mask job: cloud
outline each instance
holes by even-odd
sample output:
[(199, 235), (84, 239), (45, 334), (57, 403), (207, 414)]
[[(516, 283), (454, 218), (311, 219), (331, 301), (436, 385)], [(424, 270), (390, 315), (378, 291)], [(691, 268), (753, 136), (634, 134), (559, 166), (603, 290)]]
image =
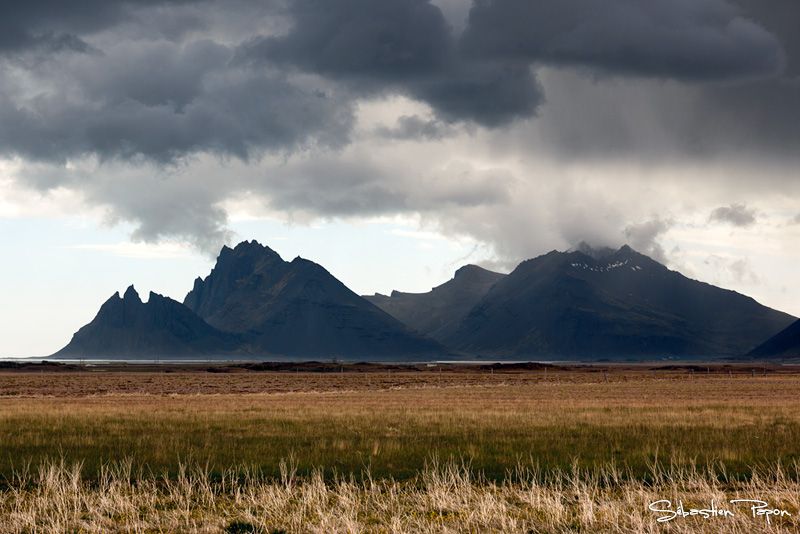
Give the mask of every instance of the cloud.
[(3, 16), (0, 20), (0, 53), (18, 53), (26, 50), (39, 48), (44, 44), (56, 41), (80, 41), (79, 35), (91, 35), (135, 21), (140, 13), (148, 8), (170, 7), (174, 9), (181, 6), (203, 4), (203, 0), (125, 0), (110, 2), (99, 0), (66, 0), (57, 2), (50, 0), (29, 0), (4, 9)]
[(269, 199), (269, 204), (274, 210), (306, 215), (307, 219), (342, 217), (372, 217), (383, 214), (423, 213), (437, 215), (472, 208), (502, 206), (511, 202), (510, 191), (515, 178), (503, 169), (478, 169), (466, 162), (452, 162), (439, 169), (404, 169), (395, 167), (394, 162), (381, 160), (381, 152), (371, 155), (356, 151), (326, 158), (296, 159), (283, 166), (279, 175), (250, 184), (250, 191)]
[(753, 270), (749, 258), (740, 258), (729, 265), (730, 272), (737, 283), (742, 283), (756, 285), (761, 283), (761, 280)]
[[(598, 0), (576, 0), (555, 4), (514, 0), (476, 1), (460, 36), (438, 6), (426, 0), (300, 0), (260, 3), (241, 0), (222, 5), (214, 1), (131, 0), (124, 2), (51, 3), (37, 0), (3, 17), (0, 48), (0, 120), (9, 126), (0, 133), (0, 154), (56, 163), (87, 155), (126, 159), (144, 158), (167, 164), (202, 152), (246, 160), (273, 152), (342, 147), (351, 141), (354, 107), (360, 100), (400, 94), (430, 104), (434, 117), (426, 126), (409, 118), (386, 136), (437, 138), (456, 123), (469, 122), (493, 129), (541, 115), (546, 93), (535, 72), (541, 64), (588, 67), (612, 74), (679, 79), (736, 80), (762, 77), (777, 73), (775, 62), (783, 51), (773, 35), (722, 0), (634, 2), (618, 0), (600, 10)], [(463, 16), (465, 10), (443, 1), (442, 5), (452, 17)], [(744, 96), (731, 93), (732, 107)], [(591, 136), (597, 140), (617, 138), (613, 135)], [(592, 119), (588, 116), (585, 131), (592, 132)], [(796, 97), (791, 91), (781, 101)]]
[(750, 259), (746, 257), (734, 259), (717, 255), (711, 255), (703, 262), (707, 265), (712, 265), (716, 271), (718, 279), (716, 283), (725, 285), (729, 284), (752, 285), (758, 285), (762, 284), (762, 280), (753, 269)]
[(657, 240), (674, 225), (674, 221), (661, 219), (658, 215), (653, 218), (642, 223), (628, 225), (624, 230), (624, 236), (629, 245), (635, 250), (651, 257), (662, 264), (666, 264), (668, 261), (667, 255), (663, 247)]
[(716, 222), (727, 223), (739, 227), (748, 227), (753, 225), (756, 220), (756, 210), (748, 207), (744, 204), (732, 204), (727, 207), (720, 207), (713, 210), (709, 217), (709, 222)]
[(447, 61), (452, 43), (447, 25), (441, 11), (426, 0), (385, 0), (378, 2), (367, 0), (295, 0), (288, 5), (294, 23), (291, 31), (284, 36), (255, 39), (245, 47), (247, 55), (299, 67), (305, 70), (337, 78), (364, 78), (371, 81), (382, 80), (386, 82), (403, 81), (427, 76), (440, 70)]
[(416, 115), (409, 116), (403, 115), (397, 119), (396, 124), (392, 129), (382, 125), (376, 129), (374, 134), (388, 139), (399, 140), (429, 140), (433, 141), (438, 140), (451, 136), (455, 134), (455, 128), (451, 125), (435, 119), (424, 119)]
[[(219, 200), (241, 186), (234, 183), (211, 180), (196, 176), (189, 167), (167, 168), (145, 163), (136, 166), (120, 163), (100, 163), (96, 160), (88, 159), (77, 162), (68, 169), (50, 165), (39, 165), (19, 170), (15, 181), (30, 185), (50, 196), (49, 192), (76, 189), (81, 191), (80, 199), (74, 199), (76, 214), (84, 214), (92, 208), (102, 225), (115, 226), (123, 224), (132, 228), (130, 238), (133, 243), (157, 245), (168, 243), (188, 244), (196, 250), (214, 257), (223, 244), (230, 243), (235, 235), (227, 226), (228, 220), (227, 213), (218, 205)], [(53, 184), (68, 184), (57, 188)]]
[(775, 76), (784, 65), (784, 52), (778, 40), (770, 33), (721, 0), (657, 0), (646, 2), (627, 0), (563, 0), (555, 3), (525, 0), (476, 0), (469, 16), (469, 24), (462, 38), (462, 46), (468, 54), (482, 58), (501, 58), (563, 66), (576, 65), (607, 73), (684, 80), (737, 80)]
[(786, 59), (785, 76), (792, 77), (800, 74), (800, 56), (797, 52), (800, 48), (800, 32), (797, 32), (796, 17), (800, 7), (795, 0), (772, 0), (768, 3), (761, 0), (730, 0), (735, 5), (741, 10), (741, 15), (753, 21), (766, 29), (778, 38), (787, 54)]
[[(291, 82), (284, 73), (230, 66), (231, 52), (226, 47), (204, 40), (181, 45), (164, 41), (152, 43), (122, 43), (106, 50), (101, 58), (81, 56), (54, 59), (29, 74), (41, 89), (38, 93), (26, 94), (10, 91), (0, 96), (0, 154), (58, 163), (89, 155), (107, 159), (133, 160), (140, 157), (157, 162), (170, 164), (198, 153), (212, 153), (221, 157), (256, 158), (266, 150), (296, 150), (308, 146), (336, 147), (346, 143), (354, 121), (351, 103), (314, 87), (301, 87)], [(0, 67), (0, 75), (11, 76), (13, 69)]]
[(239, 53), (247, 59), (277, 64), (324, 76), (343, 83), (356, 95), (376, 95), (394, 92), (408, 94), (431, 105), (440, 118), (450, 121), (472, 121), (488, 127), (502, 126), (518, 118), (532, 117), (543, 100), (541, 89), (528, 65), (523, 62), (500, 60), (488, 61), (467, 59), (459, 55), (452, 31), (439, 8), (426, 0), (386, 0), (379, 2), (364, 0), (295, 0), (289, 8), (294, 24), (286, 35), (251, 39)]
[[(639, 250), (663, 256), (659, 244), (671, 221), (665, 209), (686, 180), (679, 178), (684, 169), (708, 191), (723, 184), (731, 193), (720, 204), (743, 196), (752, 180), (734, 177), (742, 162), (775, 166), (763, 187), (790, 195), (800, 139), (800, 87), (779, 72), (784, 61), (790, 74), (797, 60), (796, 3), (776, 0), (779, 13), (750, 0), (659, 0), (650, 2), (582, 0), (476, 0), (473, 5), (453, 0), (228, 0), (130, 0), (122, 2), (33, 0), (0, 16), (0, 159), (19, 163), (15, 186), (39, 193), (68, 190), (90, 207), (108, 210), (107, 221), (134, 225), (132, 238), (143, 242), (190, 241), (199, 249), (212, 251), (231, 238), (225, 206), (232, 199), (248, 197), (269, 215), (299, 221), (403, 214), (418, 219), (425, 228), (451, 236), (469, 235), (509, 262), (584, 240), (596, 245), (619, 245), (626, 238)], [(359, 122), (366, 105), (382, 108), (378, 125)], [(703, 176), (709, 167), (725, 178)], [(410, 110), (392, 103), (411, 102)]]

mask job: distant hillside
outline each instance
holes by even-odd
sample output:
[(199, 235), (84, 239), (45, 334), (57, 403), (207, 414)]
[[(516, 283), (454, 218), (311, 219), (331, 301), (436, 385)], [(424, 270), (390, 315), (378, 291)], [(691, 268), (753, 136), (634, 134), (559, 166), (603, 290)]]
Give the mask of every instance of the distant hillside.
[(95, 318), (75, 334), (69, 344), (52, 356), (61, 357), (115, 358), (172, 357), (202, 356), (234, 353), (241, 349), (241, 339), (237, 335), (220, 331), (209, 325), (181, 303), (151, 292), (147, 303), (143, 303), (134, 287), (130, 286), (122, 298), (116, 293), (103, 304)]
[(798, 320), (745, 355), (746, 358), (758, 358), (795, 359), (800, 358), (800, 320)]
[(233, 249), (224, 246), (212, 271), (205, 279), (198, 278), (184, 301), (187, 307), (218, 329), (244, 335), (255, 350), (267, 353), (311, 358), (328, 357), (378, 360), (439, 358), (448, 351), (441, 344), (416, 332), (350, 290), (318, 264), (299, 258), (287, 263), (269, 248), (254, 241), (241, 243)]
[(429, 293), (406, 293), (394, 291), (388, 296), (377, 294), (365, 298), (399, 320), (415, 329), (440, 341), (452, 336), (461, 322), (493, 285), (506, 276), (474, 265), (467, 265), (457, 270), (452, 280), (433, 288)]
[(584, 252), (553, 252), (521, 263), (515, 270), (496, 284), (467, 315), (453, 334), (442, 340), (450, 346), (463, 351), (486, 355), (529, 358), (612, 359), (662, 356), (713, 357), (741, 354), (750, 350), (757, 344), (786, 327), (795, 318), (761, 305), (751, 298), (690, 279), (625, 246), (610, 254), (588, 254)]

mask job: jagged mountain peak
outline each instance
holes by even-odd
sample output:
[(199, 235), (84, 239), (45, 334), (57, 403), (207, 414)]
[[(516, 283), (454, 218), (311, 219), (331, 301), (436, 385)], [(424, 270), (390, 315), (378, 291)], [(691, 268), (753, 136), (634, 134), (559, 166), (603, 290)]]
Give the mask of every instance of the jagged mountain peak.
[(243, 241), (239, 243), (233, 248), (228, 247), (227, 245), (223, 246), (217, 259), (217, 264), (224, 263), (235, 258), (241, 258), (248, 257), (254, 259), (262, 259), (266, 258), (273, 259), (278, 259), (283, 261), (278, 253), (269, 247), (261, 244), (255, 239), (250, 241)]
[(277, 254), (276, 252), (269, 247), (258, 242), (258, 241), (254, 239), (250, 241), (243, 241), (237, 244), (232, 251), (237, 252), (258, 251), (263, 252)]
[(645, 258), (651, 261), (656, 261), (642, 254), (635, 250), (626, 243), (617, 249), (605, 246), (593, 247), (582, 240), (579, 244), (565, 251), (563, 254), (588, 256), (596, 261), (601, 262), (611, 259)]
[[(142, 302), (138, 293), (135, 289), (134, 285), (130, 285), (126, 290), (122, 299), (127, 302), (136, 302), (140, 303)], [(118, 296), (118, 292), (114, 294)]]
[(60, 356), (74, 356), (103, 358), (122, 357), (136, 359), (148, 356), (164, 356), (185, 357), (201, 354), (226, 354), (240, 350), (241, 340), (234, 334), (219, 331), (208, 324), (181, 303), (151, 291), (147, 303), (143, 303), (132, 285), (124, 292), (124, 298), (120, 298), (118, 291), (104, 303), (93, 320), (75, 333), (69, 344), (55, 355)]

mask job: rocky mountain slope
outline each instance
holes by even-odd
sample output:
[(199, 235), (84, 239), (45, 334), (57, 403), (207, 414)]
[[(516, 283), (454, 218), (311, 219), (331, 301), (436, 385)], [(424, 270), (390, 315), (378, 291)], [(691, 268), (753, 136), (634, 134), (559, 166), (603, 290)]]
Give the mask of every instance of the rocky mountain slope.
[(233, 249), (224, 246), (212, 271), (205, 279), (198, 278), (183, 303), (215, 328), (244, 335), (255, 352), (315, 358), (323, 357), (360, 358), (376, 360), (439, 358), (448, 351), (439, 343), (418, 333), (353, 292), (318, 264), (301, 258), (287, 262), (269, 248), (254, 241), (241, 243)]

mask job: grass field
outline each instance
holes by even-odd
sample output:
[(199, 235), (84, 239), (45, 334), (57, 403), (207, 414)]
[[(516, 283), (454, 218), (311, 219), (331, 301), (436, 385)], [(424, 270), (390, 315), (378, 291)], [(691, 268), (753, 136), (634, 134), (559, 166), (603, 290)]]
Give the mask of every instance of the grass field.
[[(707, 532), (794, 531), (799, 527), (800, 375), (786, 369), (758, 370), (726, 367), (653, 369), (641, 367), (519, 369), (341, 368), (316, 372), (252, 372), (239, 368), (192, 368), (166, 373), (155, 368), (14, 372), (0, 373), (0, 478), (2, 485), (0, 532), (156, 531), (361, 532), (459, 532), (668, 531)], [(786, 512), (769, 523), (739, 503), (735, 517), (682, 517), (659, 523), (647, 504), (663, 498), (692, 507), (720, 506), (735, 498), (761, 499)]]

